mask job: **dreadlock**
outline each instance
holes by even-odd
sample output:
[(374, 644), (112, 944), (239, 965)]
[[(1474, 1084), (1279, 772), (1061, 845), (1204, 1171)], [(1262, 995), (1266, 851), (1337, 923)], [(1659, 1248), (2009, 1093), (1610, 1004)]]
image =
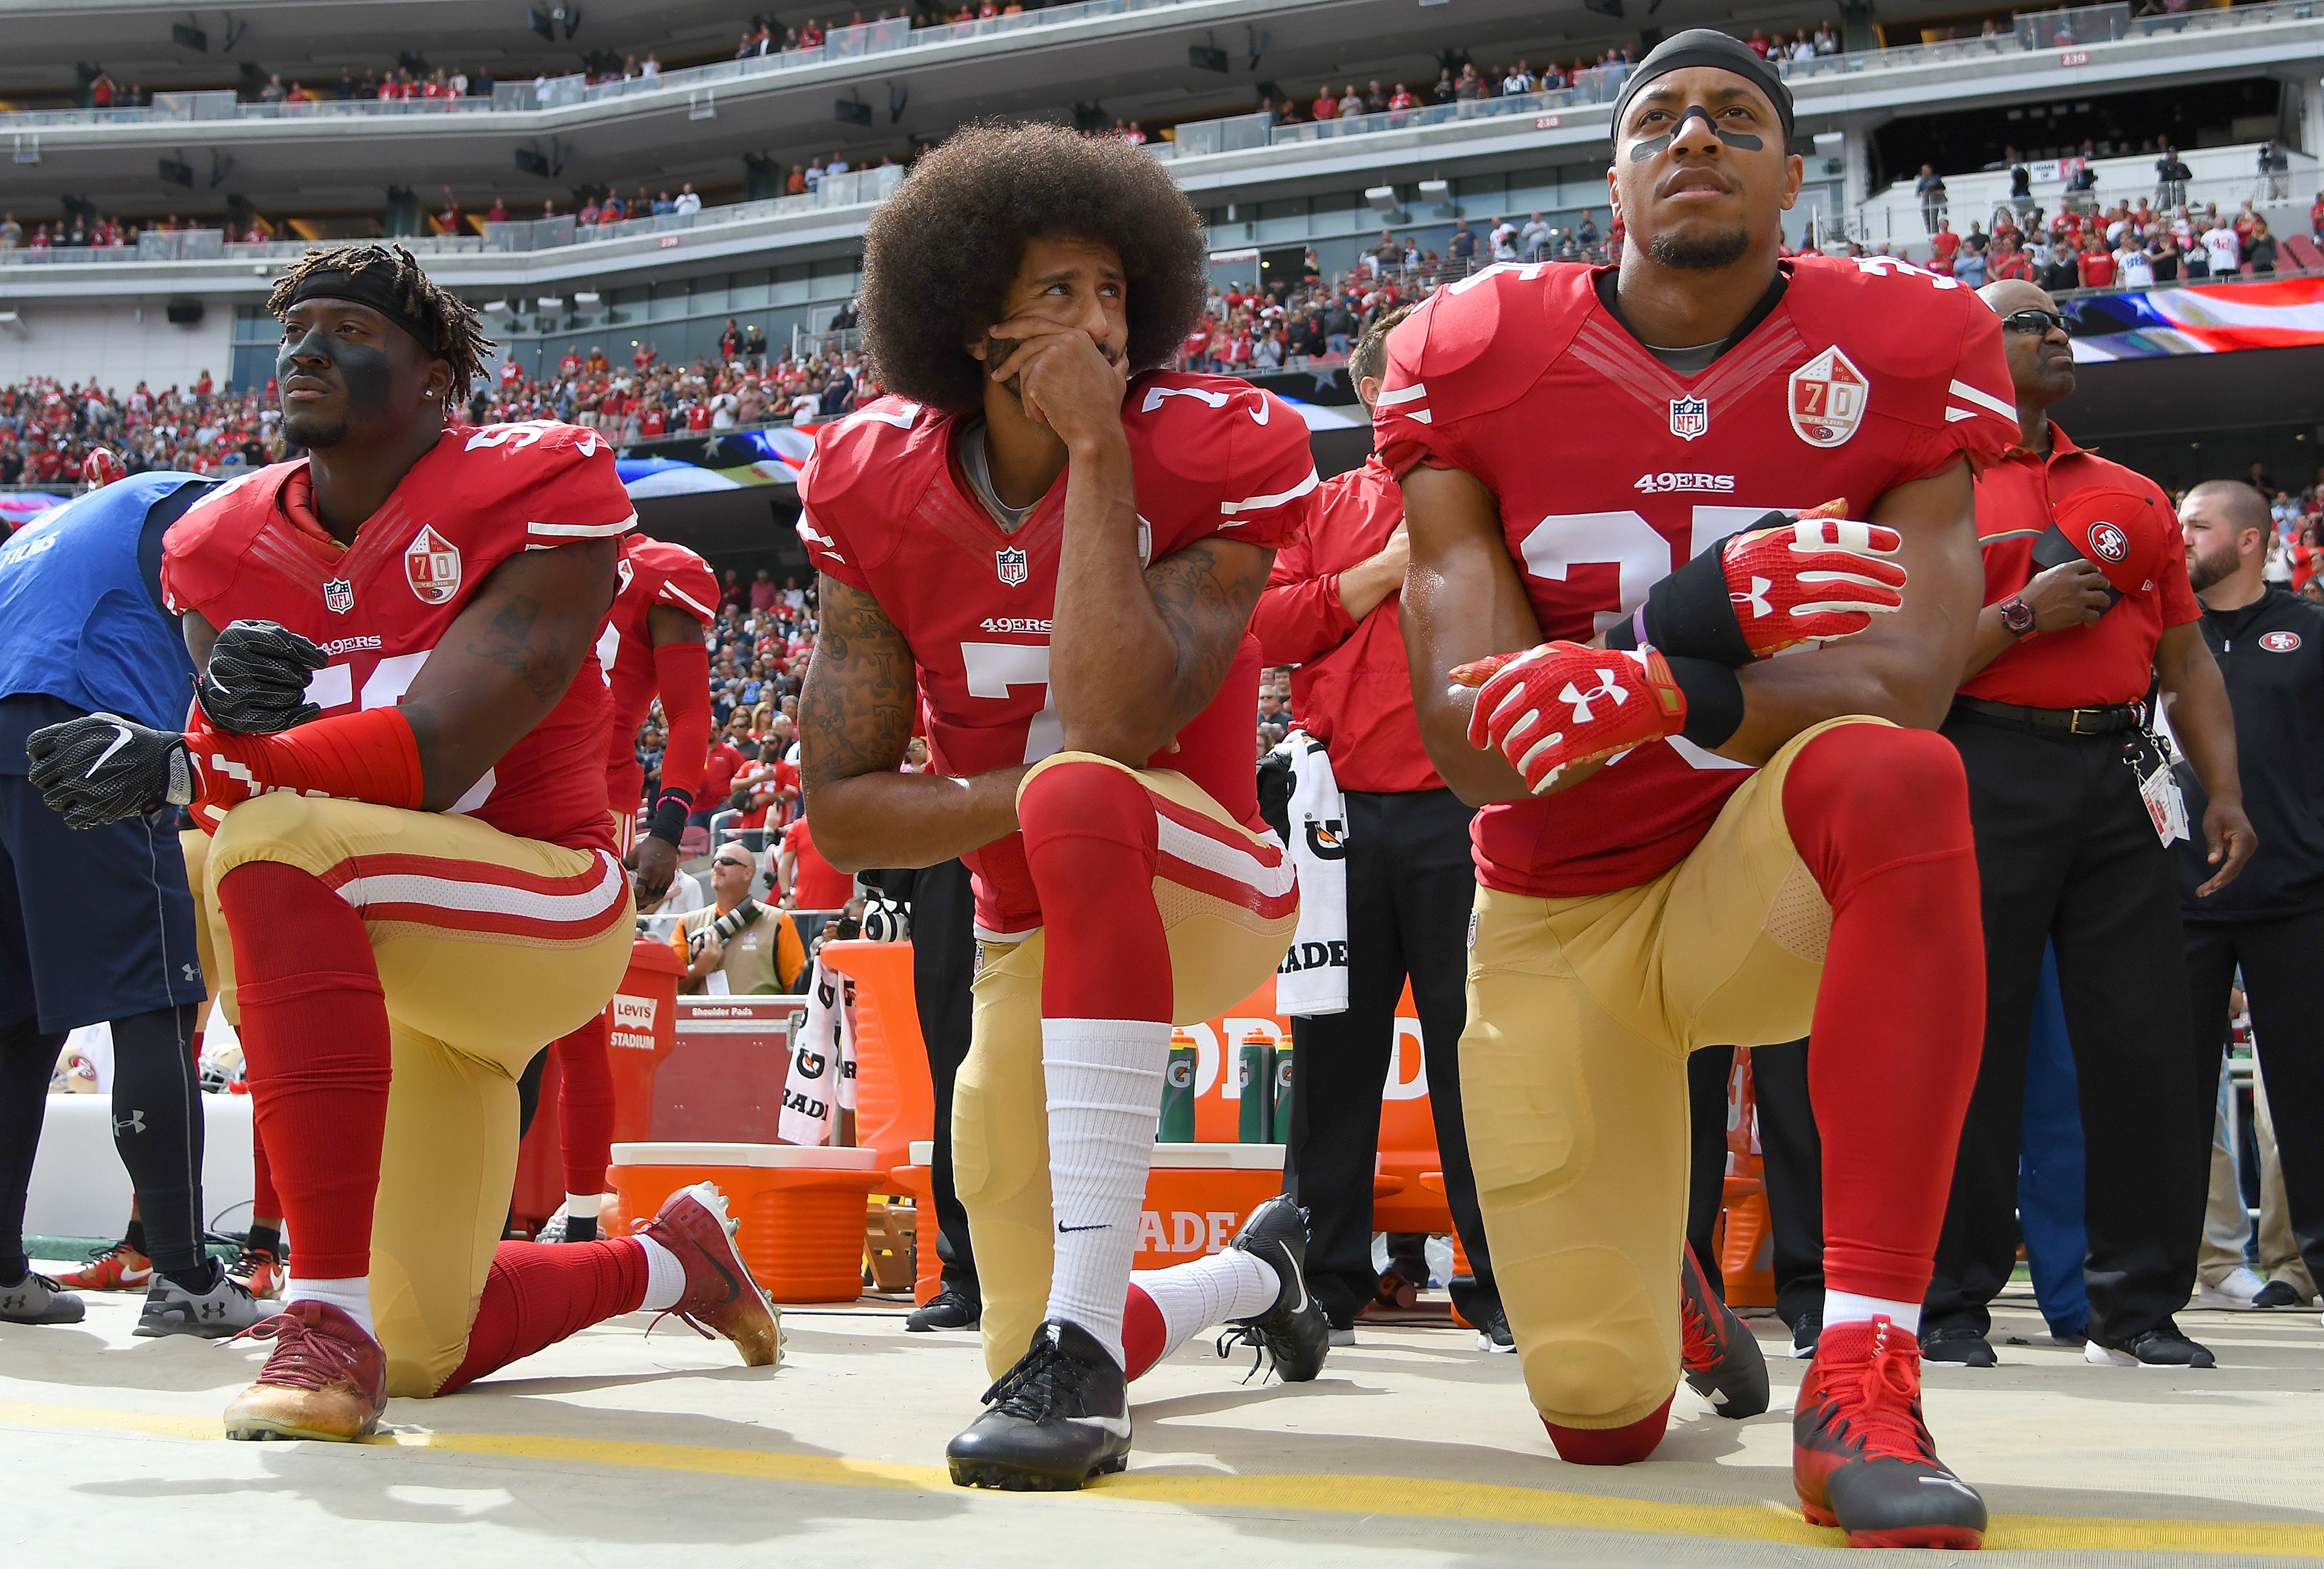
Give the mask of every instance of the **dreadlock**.
[(428, 330), (423, 341), (431, 355), (447, 361), (453, 375), (446, 403), (454, 407), (466, 401), (472, 380), (482, 375), (497, 344), (484, 336), (476, 309), (428, 278), (414, 256), (400, 244), (356, 243), (309, 251), (275, 283), (265, 307), (278, 319), (285, 315), (301, 283), (318, 272), (337, 272), (351, 276), (380, 270), (398, 308)]

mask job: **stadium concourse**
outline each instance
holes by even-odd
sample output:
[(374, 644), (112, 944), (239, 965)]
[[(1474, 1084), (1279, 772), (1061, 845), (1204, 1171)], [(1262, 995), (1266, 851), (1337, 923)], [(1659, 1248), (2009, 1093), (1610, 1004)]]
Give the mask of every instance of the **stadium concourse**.
[[(217, 1409), (251, 1375), (258, 1352), (187, 1339), (133, 1340), (136, 1297), (97, 1297), (86, 1324), (70, 1329), (0, 1325), (0, 1447), (11, 1479), (12, 1540), (50, 1557), (101, 1528), (125, 1564), (160, 1532), (220, 1540), (262, 1532), (270, 1556), (349, 1561), (664, 1566), (704, 1549), (798, 1564), (1028, 1561), (1181, 1564), (1260, 1560), (1303, 1549), (1434, 1564), (1561, 1563), (1753, 1565), (1838, 1559), (1840, 1533), (1806, 1527), (1787, 1502), (1791, 1398), (1802, 1364), (1783, 1359), (1781, 1327), (1761, 1319), (1777, 1387), (1767, 1416), (1732, 1425), (1686, 1395), (1652, 1463), (1612, 1470), (1559, 1463), (1526, 1402), (1516, 1359), (1483, 1358), (1444, 1324), (1365, 1328), (1308, 1387), (1240, 1383), (1203, 1343), (1139, 1381), (1138, 1463), (1075, 1494), (1008, 1494), (952, 1487), (936, 1458), (958, 1413), (930, 1389), (969, 1389), (983, 1379), (973, 1334), (903, 1335), (902, 1302), (787, 1311), (781, 1371), (737, 1368), (727, 1348), (637, 1315), (596, 1327), (449, 1401), (393, 1401), (383, 1433), (358, 1447), (222, 1443)], [(2051, 1349), (2028, 1296), (1999, 1302), (1996, 1335), (2023, 1338), (1998, 1371), (1930, 1367), (1924, 1394), (1951, 1463), (1983, 1490), (1994, 1514), (1986, 1546), (2030, 1565), (2300, 1562), (2324, 1558), (2324, 1527), (2314, 1513), (2314, 1405), (2324, 1394), (2310, 1315), (2190, 1314), (2181, 1321), (2219, 1353), (2220, 1368), (2089, 1379), (2079, 1351)]]

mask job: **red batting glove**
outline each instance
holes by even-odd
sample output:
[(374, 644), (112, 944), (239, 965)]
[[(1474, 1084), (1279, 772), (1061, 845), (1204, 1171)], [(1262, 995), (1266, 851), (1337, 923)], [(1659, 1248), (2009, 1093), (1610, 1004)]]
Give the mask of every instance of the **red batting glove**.
[(1874, 615), (1899, 609), (1907, 571), (1891, 558), (1901, 545), (1901, 536), (1891, 528), (1827, 515), (1835, 502), (1785, 525), (1749, 531), (1729, 539), (1721, 550), (1721, 564), (1737, 621), (1753, 656), (1761, 659), (1794, 645), (1848, 637), (1868, 630)]
[(1687, 702), (1663, 655), (1650, 648), (1629, 651), (1594, 650), (1572, 642), (1553, 641), (1516, 655), (1502, 655), (1462, 665), (1451, 673), (1455, 686), (1478, 688), (1467, 739), (1480, 750), (1498, 750), (1524, 778), (1529, 790), (1540, 795), (1570, 766), (1594, 762), (1680, 733), (1686, 720)]

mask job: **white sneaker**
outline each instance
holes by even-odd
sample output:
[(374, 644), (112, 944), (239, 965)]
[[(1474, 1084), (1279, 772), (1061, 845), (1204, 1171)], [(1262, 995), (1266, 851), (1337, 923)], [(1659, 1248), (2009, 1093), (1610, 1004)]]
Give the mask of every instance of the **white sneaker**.
[(2199, 1284), (2194, 1294), (2193, 1305), (2201, 1308), (2248, 1309), (2265, 1284), (2249, 1269), (2239, 1265), (2217, 1285)]

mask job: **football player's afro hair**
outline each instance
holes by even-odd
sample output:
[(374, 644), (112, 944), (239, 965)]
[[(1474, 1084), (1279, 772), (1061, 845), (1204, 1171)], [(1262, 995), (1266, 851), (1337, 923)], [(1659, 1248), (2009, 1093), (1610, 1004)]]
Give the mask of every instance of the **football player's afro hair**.
[(1126, 141), (1036, 124), (970, 125), (923, 158), (868, 224), (859, 312), (867, 356), (880, 385), (913, 401), (954, 412), (981, 405), (985, 367), (963, 346), (999, 320), (1028, 241), (1068, 235), (1104, 243), (1119, 252), (1127, 279), (1128, 362), (1133, 374), (1167, 363), (1191, 332), (1208, 301), (1207, 237), (1201, 219), (1157, 160)]

